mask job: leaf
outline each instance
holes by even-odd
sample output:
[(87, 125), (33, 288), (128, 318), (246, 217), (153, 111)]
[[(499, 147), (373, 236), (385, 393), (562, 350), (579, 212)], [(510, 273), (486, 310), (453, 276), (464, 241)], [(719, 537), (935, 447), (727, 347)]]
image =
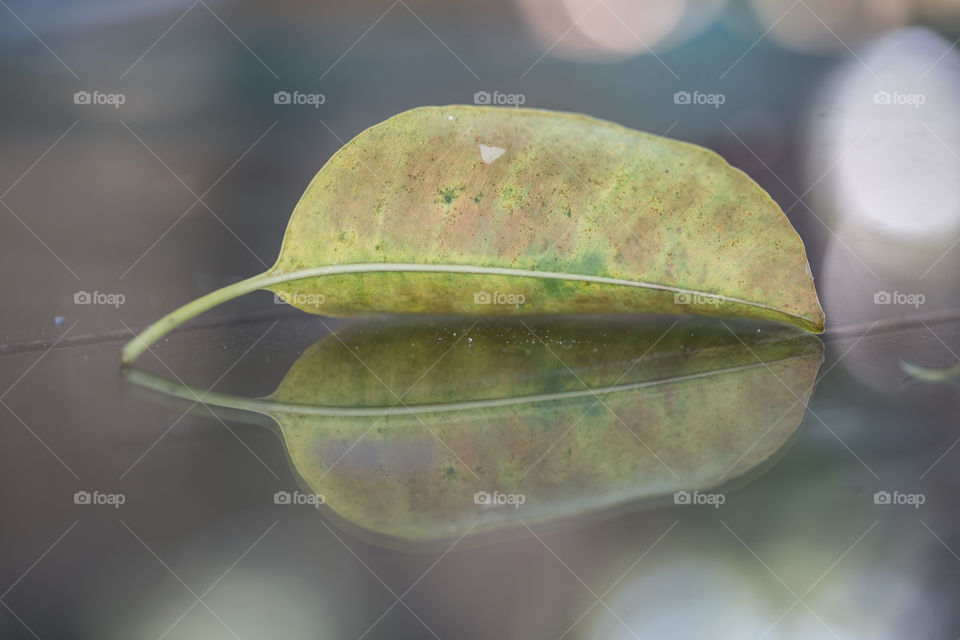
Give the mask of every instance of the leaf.
[(267, 272), (203, 296), (159, 320), (124, 348), (122, 359), (127, 364), (177, 325), (225, 301), (257, 289), (270, 289), (300, 310), (334, 316), (375, 313), (411, 313), (487, 315), (638, 312), (699, 314), (775, 320), (820, 333), (824, 321), (801, 240), (775, 202), (754, 181), (710, 150), (580, 115), (534, 110), (449, 105), (409, 110), (365, 131), (341, 148), (316, 175), (292, 213), (278, 261)]
[[(374, 538), (418, 544), (517, 527), (523, 523), (548, 523), (599, 514), (633, 501), (669, 495), (678, 490), (711, 487), (755, 472), (783, 447), (802, 419), (823, 355), (819, 339), (782, 326), (771, 331), (699, 321), (648, 324), (638, 328), (630, 321), (488, 319), (355, 325), (321, 339), (297, 360), (273, 394), (257, 400), (195, 390), (136, 370), (128, 374), (133, 381), (189, 400), (271, 416), (278, 426), (296, 476), (307, 491), (322, 494), (337, 520)], [(473, 503), (476, 491), (524, 495), (523, 506), (491, 508)]]

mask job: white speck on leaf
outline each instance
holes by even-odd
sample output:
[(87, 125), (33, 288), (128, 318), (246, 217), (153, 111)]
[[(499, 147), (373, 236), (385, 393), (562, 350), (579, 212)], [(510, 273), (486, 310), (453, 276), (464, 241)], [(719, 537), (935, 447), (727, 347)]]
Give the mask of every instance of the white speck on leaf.
[(488, 146), (483, 144), (479, 144), (481, 158), (485, 164), (490, 164), (504, 154), (506, 149), (493, 146)]

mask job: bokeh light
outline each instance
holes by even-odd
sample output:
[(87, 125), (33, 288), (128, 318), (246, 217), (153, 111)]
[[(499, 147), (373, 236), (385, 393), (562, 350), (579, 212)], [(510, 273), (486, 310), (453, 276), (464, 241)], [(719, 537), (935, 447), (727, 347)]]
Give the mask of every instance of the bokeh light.
[(607, 0), (600, 2), (588, 0), (516, 0), (533, 38), (549, 55), (563, 59), (586, 62), (614, 62), (676, 46), (695, 36), (711, 24), (725, 5), (726, 0), (705, 0), (698, 2), (683, 0), (665, 0), (639, 3), (628, 0)]

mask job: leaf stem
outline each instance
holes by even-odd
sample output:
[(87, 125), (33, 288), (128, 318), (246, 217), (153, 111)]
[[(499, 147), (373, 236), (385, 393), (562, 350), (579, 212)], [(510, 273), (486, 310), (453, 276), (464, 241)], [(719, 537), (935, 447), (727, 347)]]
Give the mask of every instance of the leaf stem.
[[(423, 414), (439, 414), (538, 404), (557, 401), (595, 398), (612, 394), (649, 389), (667, 385), (767, 367), (767, 362), (759, 361), (754, 363), (654, 380), (649, 380), (604, 387), (521, 396), (513, 396), (434, 404), (364, 407), (313, 405), (275, 401), (273, 395), (261, 398), (249, 398), (196, 388), (132, 367), (122, 369), (124, 376), (132, 382), (156, 392), (211, 407), (252, 412), (278, 419), (281, 414), (296, 414), (302, 416), (343, 417), (378, 417)], [(804, 354), (773, 361), (778, 364), (808, 358), (812, 354)]]
[(123, 369), (123, 375), (130, 381), (138, 385), (159, 393), (210, 407), (247, 411), (267, 415), (270, 403), (258, 398), (248, 398), (197, 388), (145, 371), (130, 367)]
[(132, 340), (125, 345), (121, 353), (121, 363), (130, 364), (150, 346), (158, 341), (171, 330), (186, 321), (204, 312), (225, 302), (264, 287), (265, 281), (269, 279), (269, 272), (249, 278), (214, 291), (188, 303), (171, 312), (149, 326)]
[(601, 276), (510, 268), (449, 264), (369, 263), (350, 263), (306, 268), (297, 271), (276, 273), (271, 270), (210, 293), (177, 309), (151, 325), (122, 349), (121, 360), (123, 364), (130, 364), (144, 351), (178, 325), (222, 303), (250, 292), (279, 284), (316, 277), (354, 273), (393, 272), (424, 273), (449, 273), (537, 278), (588, 282), (617, 285), (656, 290), (672, 293), (716, 297), (725, 301), (772, 312), (769, 316), (744, 316), (785, 321), (817, 333), (823, 332), (822, 312), (817, 305), (818, 314), (812, 318), (788, 312), (777, 307), (721, 294), (653, 283)]

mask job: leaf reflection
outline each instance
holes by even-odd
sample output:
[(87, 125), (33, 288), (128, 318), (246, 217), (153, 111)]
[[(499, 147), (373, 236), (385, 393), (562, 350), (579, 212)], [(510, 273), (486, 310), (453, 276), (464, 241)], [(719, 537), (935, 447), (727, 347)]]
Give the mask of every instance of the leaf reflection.
[[(318, 341), (294, 363), (274, 393), (254, 400), (210, 391), (202, 400), (207, 406), (256, 412), (275, 421), (295, 473), (306, 490), (323, 495), (334, 519), (375, 539), (414, 545), (513, 528), (526, 524), (570, 521), (685, 489), (713, 487), (755, 473), (783, 448), (801, 421), (822, 359), (822, 344), (816, 337), (788, 328), (707, 320), (653, 321), (550, 318), (535, 320), (390, 320), (351, 325)], [(198, 400), (205, 393), (139, 370), (126, 372), (133, 382), (188, 400)]]

